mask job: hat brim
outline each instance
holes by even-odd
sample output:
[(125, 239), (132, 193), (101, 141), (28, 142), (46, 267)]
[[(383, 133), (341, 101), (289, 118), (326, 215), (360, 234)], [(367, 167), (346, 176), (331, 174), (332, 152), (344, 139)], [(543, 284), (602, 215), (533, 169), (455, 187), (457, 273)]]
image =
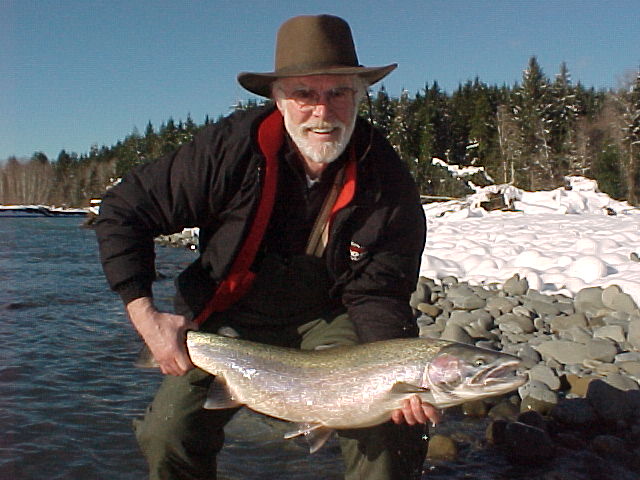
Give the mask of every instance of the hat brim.
[(363, 79), (369, 86), (381, 80), (397, 67), (396, 63), (381, 67), (327, 67), (294, 72), (267, 72), (263, 73), (249, 72), (242, 72), (238, 74), (237, 80), (243, 87), (251, 92), (264, 97), (271, 97), (271, 86), (274, 81), (280, 78), (285, 78), (318, 75), (357, 75)]

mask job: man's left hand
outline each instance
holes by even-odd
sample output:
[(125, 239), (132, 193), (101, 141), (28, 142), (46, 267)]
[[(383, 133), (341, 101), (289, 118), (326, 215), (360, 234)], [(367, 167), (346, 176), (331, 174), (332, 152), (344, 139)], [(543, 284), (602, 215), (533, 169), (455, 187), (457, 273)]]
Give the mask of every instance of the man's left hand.
[(404, 400), (402, 407), (392, 412), (391, 419), (394, 423), (399, 424), (405, 423), (409, 425), (424, 424), (428, 421), (434, 426), (440, 422), (440, 415), (438, 411), (433, 405), (421, 401), (418, 395), (414, 395), (409, 398)]

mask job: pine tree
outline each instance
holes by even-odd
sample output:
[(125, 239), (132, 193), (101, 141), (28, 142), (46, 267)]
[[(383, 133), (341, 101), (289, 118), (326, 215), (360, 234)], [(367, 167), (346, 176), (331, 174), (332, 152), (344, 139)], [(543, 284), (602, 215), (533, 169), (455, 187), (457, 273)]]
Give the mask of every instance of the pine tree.
[(626, 153), (625, 167), (628, 201), (632, 204), (636, 205), (640, 204), (640, 69), (639, 69), (634, 82), (627, 94), (622, 96), (623, 112), (623, 140)]
[(550, 141), (551, 114), (552, 106), (548, 81), (539, 65), (535, 56), (530, 58), (528, 68), (524, 70), (522, 86), (514, 92), (515, 103), (514, 108), (516, 121), (522, 131), (523, 141), (523, 157), (525, 164), (521, 166), (527, 173), (522, 177), (523, 183), (520, 187), (531, 190), (555, 188), (559, 182), (555, 179), (556, 171)]
[(554, 165), (558, 176), (569, 174), (584, 174), (585, 166), (578, 163), (577, 142), (577, 126), (579, 109), (574, 89), (571, 83), (571, 78), (566, 63), (562, 62), (560, 66), (560, 71), (551, 87), (550, 130), (550, 148), (555, 158)]

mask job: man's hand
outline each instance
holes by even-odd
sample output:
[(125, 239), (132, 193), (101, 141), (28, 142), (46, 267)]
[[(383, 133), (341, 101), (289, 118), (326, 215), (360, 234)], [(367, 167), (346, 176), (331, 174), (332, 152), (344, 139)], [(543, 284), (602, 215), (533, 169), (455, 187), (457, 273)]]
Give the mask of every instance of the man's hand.
[(429, 422), (434, 426), (440, 422), (440, 415), (438, 411), (435, 407), (428, 403), (421, 401), (418, 395), (413, 395), (408, 399), (404, 400), (403, 405), (400, 409), (395, 410), (392, 414), (391, 418), (394, 423), (399, 424), (405, 423), (409, 425), (423, 424)]
[(197, 330), (198, 326), (193, 322), (187, 321), (185, 317), (168, 313), (159, 312), (153, 304), (151, 298), (143, 297), (132, 301), (126, 305), (126, 309), (133, 325), (142, 337), (161, 369), (162, 373), (177, 376), (183, 375), (194, 367), (188, 355), (185, 339), (187, 330)]

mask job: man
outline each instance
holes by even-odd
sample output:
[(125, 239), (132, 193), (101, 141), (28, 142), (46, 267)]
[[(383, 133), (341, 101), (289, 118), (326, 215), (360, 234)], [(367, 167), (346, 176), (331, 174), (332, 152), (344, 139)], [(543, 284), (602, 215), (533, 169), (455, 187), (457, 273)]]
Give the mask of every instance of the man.
[[(111, 287), (121, 295), (133, 324), (167, 376), (136, 433), (148, 461), (152, 479), (216, 479), (216, 453), (223, 447), (223, 427), (236, 410), (204, 410), (202, 406), (213, 377), (192, 366), (184, 341), (187, 329), (216, 332), (230, 329), (248, 340), (307, 349), (417, 335), (417, 329), (407, 301), (415, 286), (425, 235), (425, 222), (414, 182), (389, 144), (369, 123), (357, 118), (357, 108), (368, 87), (390, 73), (396, 66), (360, 67), (348, 24), (340, 18), (323, 15), (295, 17), (284, 23), (278, 32), (274, 73), (241, 73), (237, 80), (250, 91), (273, 99), (276, 105), (235, 114), (200, 132), (193, 141), (170, 155), (136, 169), (104, 196), (97, 227), (102, 263)], [(377, 479), (407, 479), (419, 473), (424, 458), (423, 423), (439, 419), (434, 408), (414, 397), (393, 413), (392, 422), (373, 428), (339, 432), (348, 478)], [(159, 234), (175, 232), (189, 226), (200, 226), (200, 257), (177, 278), (176, 314), (157, 311), (153, 304), (151, 286), (154, 275), (153, 237)]]

